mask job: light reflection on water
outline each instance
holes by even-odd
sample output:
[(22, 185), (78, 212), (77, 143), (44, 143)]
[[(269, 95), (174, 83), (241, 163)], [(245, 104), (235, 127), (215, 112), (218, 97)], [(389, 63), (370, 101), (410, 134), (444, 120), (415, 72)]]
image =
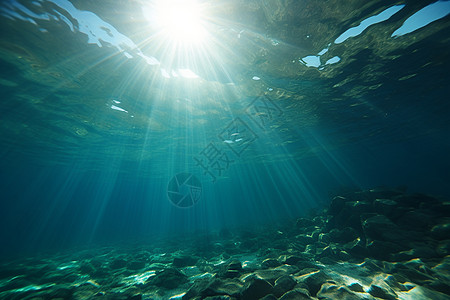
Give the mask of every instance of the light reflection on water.
[[(381, 72), (365, 71), (369, 75), (361, 77), (371, 82), (353, 89), (349, 83), (355, 83), (355, 74), (342, 78), (338, 77), (331, 83), (320, 80), (320, 76), (331, 79), (345, 69), (349, 61), (365, 66), (364, 55), (355, 56), (362, 49), (372, 51), (373, 45), (349, 51), (350, 45), (366, 37), (371, 29), (391, 24), (393, 36), (408, 35), (448, 14), (449, 8), (448, 1), (438, 1), (419, 10), (406, 18), (403, 24), (391, 23), (392, 17), (404, 11), (406, 6), (402, 4), (384, 8), (355, 22), (355, 26), (344, 28), (335, 35), (334, 42), (326, 41), (314, 55), (306, 55), (312, 47), (292, 46), (275, 32), (267, 33), (237, 23), (221, 21), (220, 25), (210, 27), (211, 33), (223, 41), (212, 55), (211, 48), (205, 48), (203, 54), (196, 53), (194, 58), (180, 53), (160, 50), (151, 38), (152, 33), (144, 30), (132, 34), (113, 19), (102, 15), (101, 11), (81, 9), (67, 0), (41, 0), (26, 4), (11, 0), (0, 5), (1, 16), (20, 25), (31, 24), (41, 30), (42, 37), (58, 33), (51, 25), (58, 24), (66, 30), (66, 36), (57, 42), (73, 41), (105, 54), (106, 58), (99, 59), (103, 63), (111, 63), (107, 68), (101, 64), (84, 66), (89, 70), (99, 71), (85, 80), (92, 84), (99, 95), (78, 96), (61, 96), (64, 100), (66, 120), (54, 122), (56, 131), (68, 132), (68, 139), (83, 137), (85, 142), (102, 134), (125, 138), (132, 136), (137, 147), (143, 147), (147, 142), (138, 143), (155, 134), (162, 134), (156, 139), (161, 145), (152, 144), (152, 151), (164, 153), (174, 140), (181, 144), (186, 142), (194, 153), (211, 140), (235, 117), (245, 115), (244, 110), (252, 100), (266, 92), (287, 114), (270, 127), (270, 134), (278, 133), (278, 137), (267, 139), (267, 143), (286, 145), (302, 145), (302, 131), (320, 124), (325, 124), (338, 115), (348, 123), (340, 123), (344, 128), (367, 120), (367, 128), (377, 123), (378, 114), (385, 118), (393, 113), (378, 108), (363, 98), (365, 92), (373, 90), (382, 90), (386, 83), (369, 78), (381, 76)], [(75, 74), (72, 84), (81, 92), (86, 92), (86, 84), (76, 84), (78, 72), (70, 68), (75, 67), (77, 58), (66, 58), (62, 61), (71, 59), (76, 62), (63, 67), (50, 76), (70, 80), (69, 73)], [(31, 60), (29, 74), (40, 80), (40, 75), (32, 69), (42, 70), (47, 62), (36, 54)], [(34, 108), (52, 110), (51, 106), (39, 105), (44, 102), (33, 95), (27, 95)], [(86, 116), (86, 111), (97, 112), (99, 107), (106, 107), (112, 113), (99, 117)], [(21, 86), (9, 78), (0, 78), (1, 86), (14, 88)], [(224, 137), (219, 142), (230, 145), (242, 144), (242, 140)], [(417, 78), (413, 71), (399, 76), (401, 82)], [(123, 101), (111, 102), (109, 92), (116, 95), (124, 95)], [(395, 43), (399, 40), (381, 34), (379, 41), (389, 41)], [(94, 85), (112, 82), (102, 89)], [(84, 108), (77, 107), (73, 102), (90, 106)], [(183, 130), (192, 131), (193, 137), (188, 137)], [(259, 113), (258, 118), (268, 117), (266, 113)], [(297, 153), (307, 153), (311, 151), (303, 149)], [(316, 34), (311, 33), (306, 36), (312, 39)], [(271, 157), (284, 157), (279, 153)], [(134, 19), (139, 19), (139, 9)], [(137, 120), (131, 123), (130, 116)], [(79, 53), (87, 57), (90, 53)], [(351, 99), (350, 103), (342, 99)], [(351, 108), (351, 112), (342, 109)], [(210, 128), (218, 129), (214, 133)], [(80, 36), (84, 39), (74, 39)], [(28, 128), (38, 128), (32, 125)]]

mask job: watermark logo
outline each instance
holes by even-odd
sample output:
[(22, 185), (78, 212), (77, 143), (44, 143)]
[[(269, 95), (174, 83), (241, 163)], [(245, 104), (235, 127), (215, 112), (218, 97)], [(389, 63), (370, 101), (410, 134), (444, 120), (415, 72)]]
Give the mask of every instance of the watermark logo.
[(201, 196), (202, 190), (202, 186), (200, 180), (192, 174), (188, 173), (179, 173), (173, 177), (169, 182), (167, 191), (169, 199), (172, 204), (180, 208), (187, 208), (192, 206), (196, 204), (199, 200)]
[(207, 175), (211, 177), (213, 182), (215, 182), (218, 176), (222, 176), (222, 172), (228, 169), (230, 164), (235, 160), (230, 160), (227, 154), (217, 147), (214, 143), (210, 142), (194, 159), (196, 161), (196, 165), (201, 167), (204, 171), (204, 175)]
[(277, 118), (282, 117), (283, 111), (278, 107), (274, 101), (265, 94), (262, 95), (257, 97), (247, 106), (246, 111), (247, 114), (261, 129), (266, 130), (269, 125)]
[[(251, 122), (244, 122), (241, 117), (234, 118), (218, 135), (218, 140), (209, 143), (196, 155), (193, 158), (197, 166), (203, 170), (203, 175), (209, 176), (213, 183), (227, 171), (232, 163), (241, 158), (243, 153), (259, 138), (255, 131), (252, 127), (256, 127), (263, 135), (269, 131), (271, 126), (275, 120), (284, 114), (278, 105), (265, 93), (254, 98), (245, 109), (245, 113), (242, 117)], [(193, 174), (181, 173), (173, 177), (169, 183), (169, 188), (168, 195), (172, 203), (178, 207), (190, 207), (199, 201), (201, 193), (201, 183)]]

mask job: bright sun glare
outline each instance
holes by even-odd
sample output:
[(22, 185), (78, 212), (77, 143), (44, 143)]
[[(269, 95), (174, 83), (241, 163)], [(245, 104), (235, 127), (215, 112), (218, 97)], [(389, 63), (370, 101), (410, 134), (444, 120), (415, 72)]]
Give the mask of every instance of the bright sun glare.
[(147, 19), (158, 28), (165, 37), (169, 38), (175, 42), (194, 43), (199, 43), (203, 41), (206, 35), (206, 31), (202, 25), (201, 8), (199, 4), (194, 0), (158, 0), (150, 7), (144, 9), (144, 13)]

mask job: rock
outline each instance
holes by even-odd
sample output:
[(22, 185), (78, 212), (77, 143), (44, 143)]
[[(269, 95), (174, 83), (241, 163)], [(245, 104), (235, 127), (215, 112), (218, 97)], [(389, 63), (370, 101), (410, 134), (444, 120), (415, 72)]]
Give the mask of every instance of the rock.
[(296, 264), (301, 261), (305, 261), (308, 260), (304, 257), (292, 255), (286, 258), (284, 262), (286, 264), (292, 265), (296, 265)]
[(332, 247), (328, 246), (324, 248), (321, 250), (317, 252), (319, 252), (317, 256), (318, 259), (324, 258), (324, 257), (332, 259), (336, 258), (336, 254)]
[(277, 300), (277, 297), (273, 296), (275, 295), (270, 294), (268, 295), (267, 295), (260, 299), (261, 300)]
[(433, 267), (432, 270), (435, 272), (443, 274), (448, 274), (450, 269), (450, 256), (447, 256), (443, 258), (440, 263)]
[(132, 295), (128, 297), (127, 296), (127, 300), (141, 300), (142, 298), (142, 294), (136, 294)]
[(265, 280), (256, 278), (251, 280), (245, 284), (244, 289), (241, 295), (242, 300), (256, 300), (261, 298), (267, 295), (272, 293), (273, 288), (271, 284)]
[(236, 278), (240, 276), (240, 272), (236, 270), (227, 270), (222, 274), (221, 275), (222, 277), (227, 278)]
[(441, 257), (443, 257), (449, 255), (450, 255), (450, 240), (448, 239), (446, 240), (441, 241), (437, 244), (436, 251), (437, 255)]
[(275, 249), (282, 250), (287, 250), (288, 244), (286, 241), (287, 240), (279, 239), (278, 240), (272, 239), (272, 242), (270, 244), (271, 247)]
[(296, 278), (299, 283), (305, 283), (308, 288), (309, 293), (310, 291), (310, 295), (315, 296), (320, 289), (323, 283), (327, 282), (326, 281), (331, 279), (325, 272), (321, 271), (314, 271), (307, 274), (296, 277)]
[(423, 200), (421, 196), (415, 195), (407, 195), (403, 194), (405, 195), (399, 195), (392, 198), (391, 199), (395, 201), (401, 206), (413, 208), (418, 208), (420, 204)]
[(235, 278), (239, 276), (241, 271), (242, 271), (242, 265), (240, 261), (238, 260), (233, 260), (225, 266), (225, 269), (223, 269), (220, 271), (218, 273), (219, 276), (225, 278)]
[(153, 277), (148, 278), (145, 284), (149, 284), (169, 289), (173, 289), (187, 282), (187, 278), (184, 274), (177, 270), (172, 268), (168, 268), (158, 273)]
[(296, 241), (297, 242), (303, 245), (307, 245), (313, 243), (314, 241), (314, 240), (311, 236), (304, 234), (300, 234), (295, 237)]
[(392, 300), (398, 299), (398, 298), (395, 292), (391, 290), (389, 291), (380, 287), (381, 286), (375, 285), (371, 285), (369, 289), (368, 288), (368, 293), (373, 296), (379, 298), (383, 299)]
[(432, 289), (442, 293), (446, 294), (450, 296), (450, 284), (446, 282), (444, 282), (440, 280), (435, 280), (428, 283), (426, 283), (426, 286)]
[(408, 291), (408, 287), (404, 285), (399, 283), (395, 277), (396, 276), (390, 275), (386, 277), (385, 277), (383, 281), (391, 288), (394, 289), (394, 288), (397, 289), (401, 291)]
[(299, 268), (300, 270), (311, 269), (317, 269), (317, 267), (313, 262), (307, 261), (299, 261), (295, 266)]
[(223, 295), (219, 296), (212, 296), (204, 298), (204, 300), (235, 300), (236, 298), (228, 296), (229, 295)]
[(262, 270), (256, 270), (254, 274), (258, 276), (258, 277), (267, 281), (271, 283), (272, 284), (280, 277), (286, 275), (288, 275), (297, 271), (298, 271), (298, 268), (294, 266), (286, 265), (282, 265), (282, 266), (275, 268), (268, 269)]
[(89, 262), (83, 262), (80, 266), (80, 272), (84, 274), (92, 275), (96, 273), (96, 268)]
[(378, 198), (388, 198), (390, 199), (396, 196), (405, 194), (406, 188), (406, 187), (389, 188), (387, 187), (378, 187), (371, 189), (368, 191), (362, 191), (361, 194), (366, 194), (369, 198), (374, 200)]
[(434, 214), (438, 216), (448, 218), (446, 217), (450, 216), (450, 202), (439, 202), (432, 206), (431, 209), (433, 210)]
[(319, 242), (328, 243), (332, 242), (331, 241), (329, 234), (325, 233), (320, 233), (319, 236)]
[(365, 292), (362, 285), (356, 282), (353, 283), (348, 286), (348, 289), (352, 291), (361, 293)]
[(383, 215), (375, 215), (377, 216), (370, 217), (364, 221), (363, 221), (362, 225), (364, 233), (367, 238), (372, 240), (389, 241), (399, 241), (403, 239), (400, 228), (385, 216)]
[(352, 256), (347, 252), (343, 250), (338, 253), (338, 258), (343, 261), (348, 261), (352, 259)]
[(239, 280), (235, 279), (217, 279), (213, 281), (213, 282), (210, 286), (210, 291), (212, 291), (214, 295), (229, 295), (237, 298), (241, 295), (240, 294), (243, 289), (243, 285), (242, 284)]
[(410, 260), (416, 258), (433, 258), (437, 256), (437, 254), (435, 250), (425, 245), (423, 246), (416, 246), (413, 248), (409, 250), (400, 252), (392, 255), (391, 257), (393, 261), (405, 261)]
[(214, 295), (213, 291), (210, 287), (214, 281), (214, 279), (212, 278), (202, 278), (197, 280), (196, 280), (186, 293), (182, 298), (184, 300), (191, 299), (195, 298), (199, 296), (205, 297)]
[(227, 269), (230, 270), (235, 270), (240, 271), (242, 270), (242, 266), (241, 262), (237, 260), (235, 260), (231, 261), (227, 266)]
[(145, 268), (147, 262), (139, 260), (134, 260), (136, 261), (132, 261), (127, 264), (127, 269), (129, 270), (136, 271)]
[(388, 199), (376, 199), (373, 203), (374, 209), (377, 213), (388, 216), (388, 217), (393, 216), (398, 205), (396, 201)]
[(315, 256), (316, 252), (316, 245), (314, 244), (310, 244), (308, 245), (307, 245), (304, 252), (307, 254), (310, 254)]
[(195, 265), (198, 260), (198, 259), (192, 256), (174, 256), (173, 259), (172, 265), (177, 268), (181, 268)]
[(48, 291), (45, 292), (45, 295), (43, 295), (45, 299), (59, 299), (57, 298), (64, 299), (71, 299), (75, 289), (74, 287), (66, 287), (61, 285), (57, 285), (57, 286), (52, 287), (52, 289)]
[(110, 262), (109, 267), (114, 270), (120, 269), (126, 267), (127, 263), (127, 261), (125, 259), (121, 258), (117, 258)]
[(333, 198), (330, 204), (328, 211), (328, 213), (332, 215), (336, 215), (340, 213), (340, 212), (344, 207), (346, 200), (347, 199), (341, 196), (337, 196)]
[(355, 229), (350, 227), (345, 227), (345, 228), (338, 230), (340, 229), (334, 229), (329, 232), (329, 238), (331, 242), (343, 243), (347, 243), (352, 241), (356, 239), (358, 235)]
[(386, 241), (374, 240), (367, 244), (367, 249), (370, 255), (375, 258), (377, 259), (386, 260), (392, 259), (391, 254), (393, 253), (397, 253), (405, 249), (399, 245), (395, 243), (390, 242)]
[(372, 272), (385, 272), (384, 264), (383, 262), (368, 258), (366, 258), (363, 263), (360, 264), (360, 267), (366, 268), (368, 270)]
[(274, 259), (270, 258), (267, 258), (269, 259), (265, 259), (261, 264), (261, 267), (264, 268), (272, 268), (280, 266), (281, 264), (280, 262)]
[(439, 224), (432, 227), (431, 232), (430, 232), (432, 237), (438, 240), (445, 240), (450, 238), (450, 222), (447, 223)]
[(415, 211), (410, 211), (406, 213), (398, 219), (396, 221), (397, 225), (398, 225), (409, 230), (413, 229), (416, 230), (427, 230), (430, 225), (431, 225), (432, 221), (432, 216), (422, 211), (414, 210)]
[(84, 283), (78, 286), (77, 286), (72, 296), (72, 299), (89, 299), (93, 298), (94, 295), (98, 293), (100, 286), (96, 286), (90, 283)]
[(319, 241), (319, 237), (322, 232), (322, 230), (321, 229), (317, 229), (313, 231), (311, 235), (311, 236), (313, 240), (313, 241), (317, 242)]
[(372, 206), (369, 202), (363, 201), (354, 201), (350, 202), (346, 202), (344, 208), (344, 210), (347, 209), (352, 212), (352, 215), (360, 215), (364, 213), (370, 213), (374, 212)]
[(365, 244), (360, 237), (355, 240), (344, 245), (343, 247), (347, 252), (356, 257), (364, 257), (366, 256), (368, 252), (365, 246)]
[(433, 273), (433, 272), (421, 259), (417, 258), (404, 263), (403, 264), (404, 266), (417, 270), (431, 276), (435, 275)]
[(421, 283), (427, 281), (432, 281), (434, 278), (431, 276), (415, 269), (404, 266), (396, 265), (397, 271), (399, 273), (395, 276), (399, 275), (404, 276), (402, 277), (409, 279), (407, 280), (413, 282), (417, 283)]
[(290, 276), (286, 275), (277, 279), (273, 288), (273, 294), (278, 297), (282, 296), (284, 294), (292, 289), (293, 289), (296, 284), (296, 281)]
[(298, 289), (295, 289), (286, 293), (279, 298), (279, 300), (310, 300), (314, 298), (311, 298), (308, 291), (304, 289), (296, 288)]
[(343, 286), (339, 286), (335, 284), (331, 283), (324, 283), (321, 287), (321, 288), (317, 294), (317, 298), (320, 299), (333, 299), (354, 300), (360, 300), (361, 298), (357, 295), (347, 288)]

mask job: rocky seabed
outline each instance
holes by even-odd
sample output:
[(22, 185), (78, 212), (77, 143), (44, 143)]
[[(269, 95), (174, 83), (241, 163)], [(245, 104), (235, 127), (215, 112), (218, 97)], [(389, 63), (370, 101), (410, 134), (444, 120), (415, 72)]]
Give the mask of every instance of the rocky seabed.
[(0, 299), (100, 299), (129, 300), (152, 299), (264, 300), (323, 299), (409, 299), (413, 300), (428, 299), (438, 300), (450, 299), (450, 203), (428, 195), (407, 193), (397, 189), (378, 189), (343, 192), (333, 197), (328, 209), (314, 216), (300, 218), (288, 225), (251, 229), (223, 230), (219, 232), (160, 240), (148, 245), (104, 247), (54, 255), (18, 259), (2, 263), (0, 267)]

